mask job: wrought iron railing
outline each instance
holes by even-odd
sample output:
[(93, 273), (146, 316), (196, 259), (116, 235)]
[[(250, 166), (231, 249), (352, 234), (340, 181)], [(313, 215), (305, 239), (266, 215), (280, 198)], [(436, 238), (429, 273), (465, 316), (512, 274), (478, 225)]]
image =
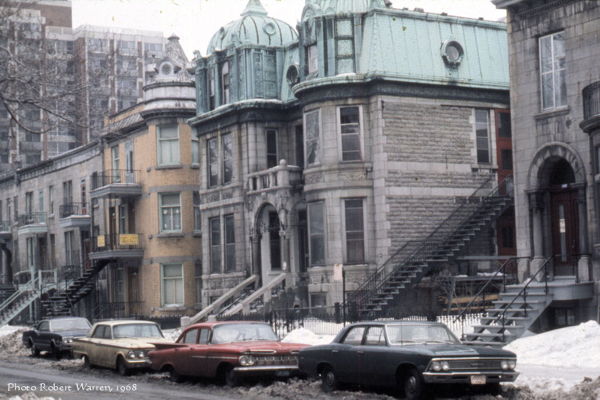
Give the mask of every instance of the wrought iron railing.
[(107, 170), (99, 173), (93, 176), (92, 183), (92, 190), (109, 185), (116, 184), (138, 184), (138, 177), (139, 171), (133, 170), (125, 170), (119, 169), (117, 170)]
[(512, 197), (512, 176), (507, 176), (495, 186), (496, 174), (491, 175), (459, 206), (422, 241), (409, 241), (389, 258), (356, 290), (348, 296), (348, 302), (360, 312), (367, 304), (369, 300), (375, 296), (390, 279), (404, 267), (413, 266), (432, 260), (440, 256), (440, 248), (444, 244), (458, 232), (464, 224), (486, 206), (486, 200), (499, 197)]
[(46, 224), (47, 217), (47, 213), (43, 212), (38, 212), (36, 213), (30, 213), (18, 216), (17, 220), (18, 226), (34, 225), (41, 224)]
[(95, 311), (95, 319), (108, 319), (131, 318), (138, 318), (143, 316), (144, 306), (144, 301), (131, 301), (129, 302), (111, 302), (99, 304)]
[(88, 210), (87, 203), (82, 203), (79, 202), (75, 203), (68, 203), (64, 204), (59, 207), (59, 212), (60, 218), (66, 218), (75, 215), (88, 215)]

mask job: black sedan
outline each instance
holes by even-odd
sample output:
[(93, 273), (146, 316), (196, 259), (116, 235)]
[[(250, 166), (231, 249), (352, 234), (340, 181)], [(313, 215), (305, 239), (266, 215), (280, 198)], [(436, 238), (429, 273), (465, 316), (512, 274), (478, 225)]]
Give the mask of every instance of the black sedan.
[(34, 327), (34, 329), (24, 332), (22, 336), (22, 341), (24, 345), (30, 349), (33, 356), (38, 356), (41, 351), (47, 351), (54, 355), (58, 360), (63, 354), (71, 352), (71, 344), (74, 337), (79, 337), (86, 336), (91, 328), (91, 324), (86, 318), (76, 317), (60, 317), (40, 321)]
[(394, 387), (409, 400), (421, 398), (427, 384), (451, 384), (474, 385), (493, 391), (498, 391), (500, 382), (513, 382), (519, 374), (515, 372), (516, 355), (511, 352), (494, 348), (462, 345), (444, 324), (431, 322), (399, 321), (357, 323), (344, 328), (330, 344), (310, 347), (301, 350), (299, 354), (299, 366), (302, 372), (310, 376), (321, 376), (323, 391), (335, 390), (341, 383), (356, 384), (370, 386)]

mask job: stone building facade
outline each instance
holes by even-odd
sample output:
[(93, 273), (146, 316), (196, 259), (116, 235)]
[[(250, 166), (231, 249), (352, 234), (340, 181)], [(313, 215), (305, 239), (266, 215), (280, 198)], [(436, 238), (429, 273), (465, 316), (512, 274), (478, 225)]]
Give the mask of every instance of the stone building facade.
[[(188, 122), (198, 135), (202, 162), (200, 189), (202, 221), (203, 305), (224, 301), (220, 296), (240, 297), (239, 283), (254, 275), (255, 293), (269, 294), (276, 285), (294, 288), (294, 304), (306, 306), (330, 305), (343, 300), (342, 285), (337, 272), (343, 267), (348, 292), (353, 290), (407, 243), (425, 240), (459, 205), (485, 183), (494, 186), (511, 169), (507, 53), (504, 24), (394, 9), (382, 1), (307, 1), (297, 30), (269, 16), (259, 0), (251, 0), (239, 19), (228, 24), (214, 34), (205, 57), (196, 58), (197, 115)], [(471, 245), (461, 260), (446, 266), (451, 274), (471, 273), (492, 268), (492, 263), (473, 257), (514, 253), (514, 240), (498, 245), (495, 220)], [(510, 209), (505, 218), (512, 229)], [(485, 43), (474, 38), (487, 37)]]
[[(599, 92), (600, 72), (596, 66), (600, 56), (600, 47), (597, 40), (600, 30), (600, 5), (593, 1), (523, 1), (493, 0), (495, 6), (507, 9), (510, 57), (512, 118), (515, 168), (515, 202), (518, 255), (528, 257), (519, 268), (522, 278), (532, 275), (553, 255), (552, 266), (547, 273), (557, 286), (561, 282), (571, 288), (572, 293), (562, 301), (555, 301), (540, 322), (546, 328), (558, 327), (598, 317), (597, 295), (599, 287), (600, 265), (597, 250), (600, 237), (597, 180), (599, 155), (597, 133), (600, 98)], [(586, 289), (591, 285), (595, 287), (594, 294)]]

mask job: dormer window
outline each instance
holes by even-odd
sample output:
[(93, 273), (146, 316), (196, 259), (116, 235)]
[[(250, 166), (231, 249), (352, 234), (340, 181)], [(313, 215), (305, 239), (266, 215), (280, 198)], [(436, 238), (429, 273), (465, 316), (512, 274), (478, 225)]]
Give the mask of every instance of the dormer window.
[(227, 61), (223, 63), (221, 70), (221, 83), (222, 95), (222, 99), (221, 104), (225, 104), (229, 103), (230, 99), (230, 69), (229, 62)]

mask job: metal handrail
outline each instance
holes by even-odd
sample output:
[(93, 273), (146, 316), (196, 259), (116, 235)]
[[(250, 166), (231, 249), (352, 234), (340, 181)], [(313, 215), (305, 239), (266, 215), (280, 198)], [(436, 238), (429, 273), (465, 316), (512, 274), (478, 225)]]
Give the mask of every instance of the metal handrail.
[[(391, 275), (397, 272), (403, 266), (413, 261), (417, 254), (421, 254), (426, 257), (431, 254), (423, 252), (430, 246), (432, 241), (434, 244), (443, 243), (443, 240), (436, 240), (435, 236), (450, 224), (452, 220), (457, 218), (464, 209), (470, 204), (472, 204), (474, 199), (484, 197), (477, 195), (479, 191), (488, 186), (490, 182), (496, 179), (496, 174), (491, 174), (468, 198), (465, 202), (458, 207), (434, 229), (434, 231), (421, 241), (409, 241), (391, 256), (361, 285), (350, 296), (349, 303), (354, 303), (361, 304), (361, 302), (368, 293), (376, 292)], [(411, 252), (405, 259), (395, 264), (397, 267), (386, 273), (387, 266), (410, 245), (415, 243), (420, 243), (415, 250)], [(500, 181), (496, 187), (489, 193), (485, 197), (490, 198), (496, 195), (512, 181), (512, 176), (508, 175)], [(461, 226), (479, 210), (479, 208), (463, 218), (456, 225), (456, 229), (453, 229), (450, 233), (442, 234), (446, 240), (454, 235)], [(381, 284), (376, 283), (379, 280)]]
[(517, 293), (509, 304), (503, 310), (501, 319), (502, 323), (502, 338), (505, 343), (505, 317), (506, 313), (518, 298), (523, 294), (524, 304), (524, 313), (527, 318), (527, 289), (541, 271), (544, 270), (545, 274), (544, 285), (544, 292), (547, 296), (549, 290), (548, 287), (548, 276), (547, 272), (548, 264), (553, 260), (555, 256), (553, 255), (548, 257), (542, 265), (533, 275), (529, 277), (527, 282), (521, 290)]

